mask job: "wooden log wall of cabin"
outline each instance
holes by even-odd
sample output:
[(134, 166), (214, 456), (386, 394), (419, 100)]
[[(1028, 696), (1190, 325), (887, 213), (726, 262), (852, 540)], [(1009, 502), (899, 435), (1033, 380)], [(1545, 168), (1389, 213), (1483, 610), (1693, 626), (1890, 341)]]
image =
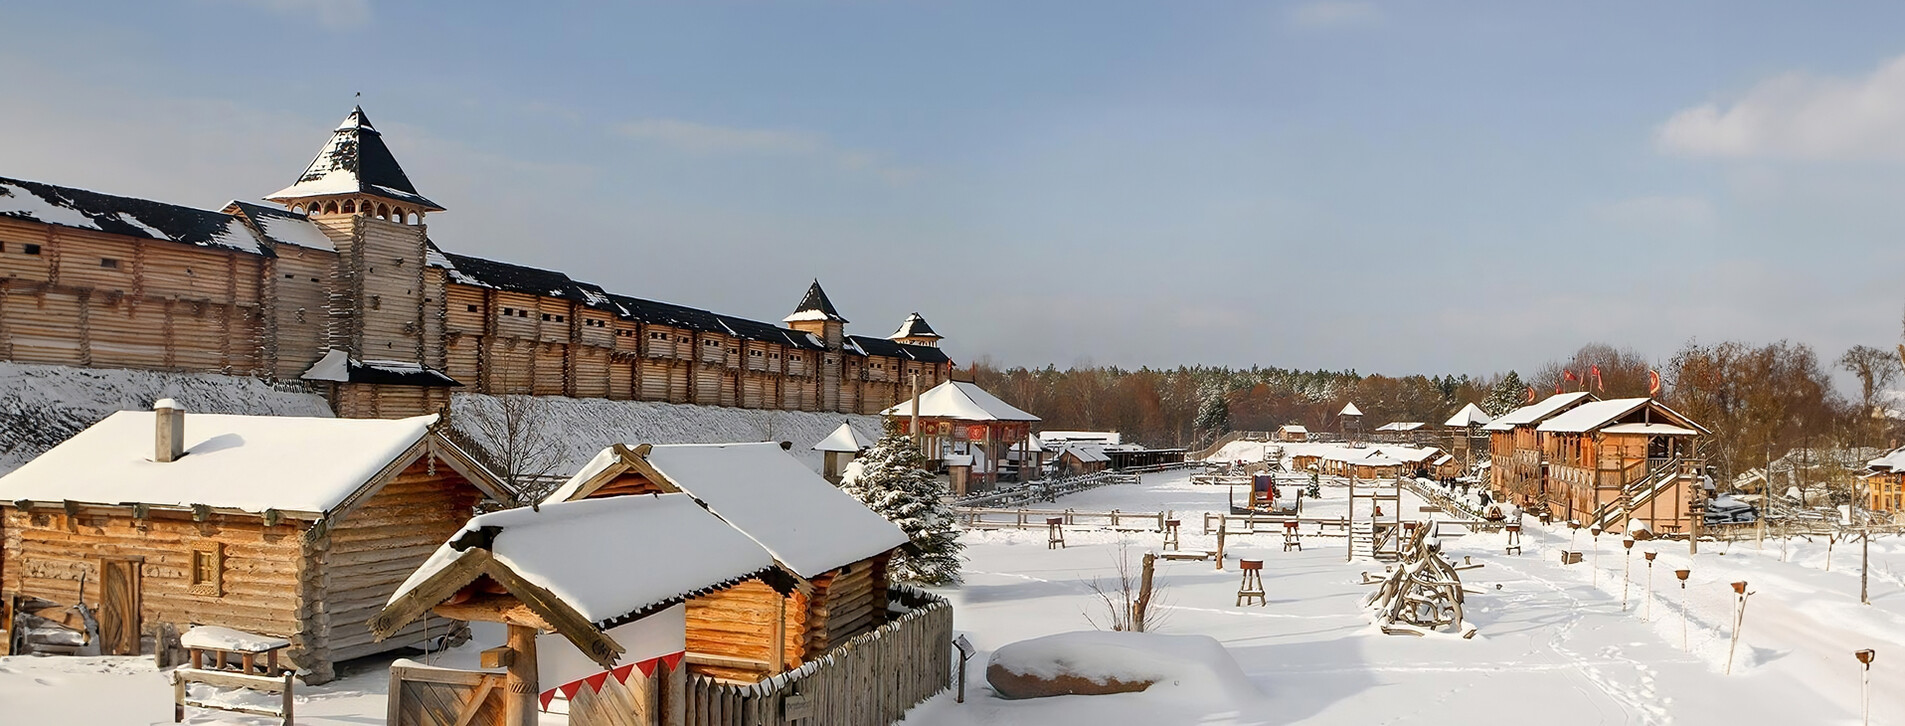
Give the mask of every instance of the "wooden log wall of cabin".
[(323, 613), (322, 630), (317, 631), (333, 663), (416, 644), (426, 638), (448, 634), (455, 623), (434, 615), (421, 617), (381, 642), (375, 642), (366, 624), (379, 613), (397, 587), (470, 517), (480, 498), (476, 489), (448, 466), (427, 455), (405, 469), (329, 529), (322, 561), (321, 587), (305, 591)]
[[(717, 591), (690, 598), (686, 604), (686, 646), (690, 656), (690, 672), (711, 677), (752, 681), (768, 674), (776, 650), (774, 646), (775, 619), (785, 613), (780, 629), (783, 639), (780, 651), (786, 659), (782, 669), (797, 667), (815, 653), (805, 649), (809, 638), (810, 599), (796, 592), (788, 596), (783, 609), (782, 595), (757, 578)], [(719, 663), (697, 662), (696, 654), (715, 656)]]
[[(269, 527), (257, 516), (215, 513), (201, 523), (189, 512), (153, 511), (139, 519), (130, 508), (79, 506), (72, 515), (57, 504), (42, 504), (25, 511), (11, 505), (0, 507), (0, 549), (0, 591), (42, 597), (59, 603), (85, 602), (96, 609), (101, 603), (99, 563), (102, 558), (140, 558), (142, 628), (169, 622), (182, 630), (195, 623), (215, 624), (294, 640), (293, 659), (305, 657), (299, 621), (304, 605), (300, 598), (302, 523), (287, 519)], [(191, 581), (195, 551), (222, 551), (221, 591), (194, 590)]]

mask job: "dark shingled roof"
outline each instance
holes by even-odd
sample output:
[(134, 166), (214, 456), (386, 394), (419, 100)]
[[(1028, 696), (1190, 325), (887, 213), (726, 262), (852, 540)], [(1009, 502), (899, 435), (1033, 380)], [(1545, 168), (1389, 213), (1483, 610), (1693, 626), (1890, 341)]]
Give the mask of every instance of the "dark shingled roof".
[[(276, 207), (260, 205), (241, 201), (232, 201), (226, 210), (236, 209), (235, 215), (249, 221), (254, 232), (273, 245), (290, 245), (323, 249), (334, 249), (334, 245), (310, 222), (307, 216)], [(294, 225), (308, 225), (307, 229), (315, 233), (316, 238), (305, 240), (293, 239), (282, 234), (286, 227)], [(327, 244), (313, 247), (321, 239)], [(273, 233), (274, 227), (280, 233)]]
[(843, 323), (849, 322), (838, 313), (816, 279), (815, 279), (794, 312), (795, 316), (804, 312), (817, 311), (824, 314), (827, 320), (837, 321)]
[(444, 252), (443, 256), (451, 265), (451, 278), (456, 282), (511, 292), (564, 299), (591, 307), (620, 313), (603, 290), (594, 284), (574, 281), (564, 273)]
[(299, 377), (304, 380), (432, 387), (459, 387), (463, 385), (445, 373), (421, 364), (398, 361), (364, 360), (351, 357), (344, 351), (332, 348), (325, 356), (315, 363)]
[(232, 215), (155, 201), (114, 195), (24, 180), (0, 177), (0, 216), (36, 221), (49, 224), (252, 253), (265, 253), (255, 235), (239, 220)]
[(908, 317), (893, 334), (887, 337), (894, 339), (917, 337), (944, 338), (932, 329), (918, 312), (913, 312)]
[(934, 364), (951, 362), (950, 358), (941, 350), (935, 347), (900, 343), (889, 339), (865, 336), (848, 335), (845, 344), (849, 350), (869, 356), (887, 356)]
[(356, 107), (334, 131), (334, 135), (293, 185), (268, 197), (274, 201), (335, 194), (363, 193), (423, 206), (431, 210), (443, 210), (441, 206), (420, 195), (360, 107)]

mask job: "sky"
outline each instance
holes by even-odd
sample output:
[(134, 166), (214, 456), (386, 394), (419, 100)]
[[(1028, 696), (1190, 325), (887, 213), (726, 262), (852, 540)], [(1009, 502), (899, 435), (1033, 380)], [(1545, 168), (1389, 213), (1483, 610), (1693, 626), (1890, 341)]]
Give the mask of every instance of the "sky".
[(429, 218), (432, 239), (450, 251), (559, 270), (615, 291), (768, 320), (785, 316), (817, 277), (857, 334), (886, 335), (913, 310), (929, 319), (956, 360), (1014, 365), (1255, 365), (1403, 373), (1529, 372), (1593, 340), (1629, 347), (1662, 362), (1687, 341), (1807, 342), (1829, 361), (1851, 344), (1895, 345), (1905, 304), (1905, 41), (1905, 3), (1706, 2), (954, 2), (434, 3), (381, 0), (154, 0), (84, 3), (11, 0), (0, 7), (0, 88), (0, 174), (209, 208), (270, 193), (294, 181), (354, 103), (361, 103), (421, 192), (449, 209)]

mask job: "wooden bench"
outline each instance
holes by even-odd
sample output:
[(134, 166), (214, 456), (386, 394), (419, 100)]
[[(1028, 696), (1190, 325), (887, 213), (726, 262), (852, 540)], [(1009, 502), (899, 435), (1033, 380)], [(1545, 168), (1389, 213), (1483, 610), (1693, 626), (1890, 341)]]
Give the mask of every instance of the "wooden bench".
[[(277, 678), (266, 676), (185, 667), (174, 670), (171, 675), (174, 692), (175, 723), (182, 722), (187, 707), (225, 711), (280, 718), (285, 726), (293, 724), (294, 698), (293, 673), (287, 671)], [(188, 698), (188, 684), (203, 684), (221, 688), (236, 688), (282, 694), (280, 710), (274, 710), (192, 700)]]
[(1175, 551), (1161, 553), (1157, 555), (1160, 559), (1172, 561), (1201, 561), (1213, 559), (1217, 555), (1216, 551)]
[[(286, 661), (281, 661), (279, 653), (289, 647), (289, 640), (247, 633), (226, 628), (199, 626), (180, 636), (180, 644), (188, 650), (189, 665), (172, 672), (176, 722), (182, 722), (186, 707), (228, 711), (256, 715), (279, 717), (286, 726), (293, 722), (293, 680), (296, 670)], [(209, 703), (188, 699), (188, 686), (194, 683), (220, 688), (234, 688), (281, 694), (282, 703), (279, 710)]]

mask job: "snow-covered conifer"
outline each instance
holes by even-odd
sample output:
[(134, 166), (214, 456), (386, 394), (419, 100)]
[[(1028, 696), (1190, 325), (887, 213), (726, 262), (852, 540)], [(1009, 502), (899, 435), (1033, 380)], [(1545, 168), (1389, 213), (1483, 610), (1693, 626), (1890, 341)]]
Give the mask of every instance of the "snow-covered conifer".
[(894, 579), (937, 585), (956, 583), (960, 578), (960, 553), (964, 546), (959, 540), (953, 512), (940, 498), (943, 487), (933, 475), (924, 470), (925, 459), (914, 446), (910, 438), (897, 432), (897, 428), (889, 422), (885, 434), (873, 447), (847, 467), (842, 480), (842, 489), (901, 528), (911, 540), (894, 559), (888, 570)]

